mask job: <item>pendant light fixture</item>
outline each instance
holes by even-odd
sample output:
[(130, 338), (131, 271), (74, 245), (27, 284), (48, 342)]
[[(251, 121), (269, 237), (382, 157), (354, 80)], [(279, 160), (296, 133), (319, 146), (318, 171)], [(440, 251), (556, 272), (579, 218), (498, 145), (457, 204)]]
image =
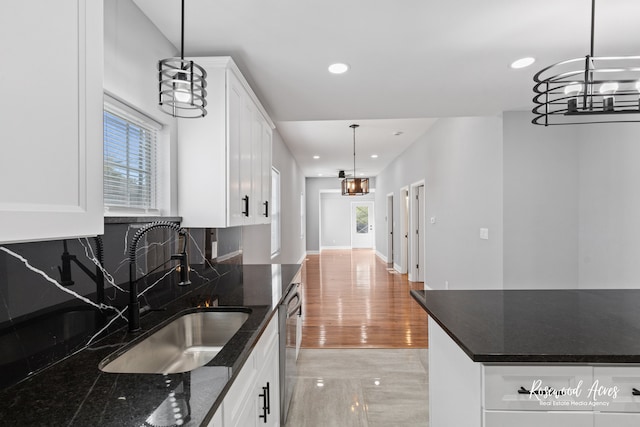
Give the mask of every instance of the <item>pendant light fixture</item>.
[(364, 195), (369, 193), (369, 178), (356, 178), (356, 167), (355, 163), (356, 161), (355, 138), (355, 132), (359, 125), (357, 124), (353, 124), (348, 127), (353, 128), (353, 152), (354, 162), (353, 175), (352, 177), (343, 179), (341, 184), (342, 194), (347, 196)]
[(531, 123), (545, 126), (567, 124), (601, 123), (640, 122), (640, 56), (594, 57), (595, 0), (592, 0), (591, 21), (591, 36), (590, 53), (586, 57), (567, 60), (543, 69), (534, 76), (534, 103), (536, 104), (532, 111), (535, 116)]
[(181, 43), (180, 58), (175, 57), (159, 60), (158, 65), (159, 106), (161, 110), (174, 117), (189, 118), (195, 118), (204, 117), (207, 113), (206, 108), (206, 71), (192, 61), (184, 59), (184, 0), (182, 0), (181, 21)]

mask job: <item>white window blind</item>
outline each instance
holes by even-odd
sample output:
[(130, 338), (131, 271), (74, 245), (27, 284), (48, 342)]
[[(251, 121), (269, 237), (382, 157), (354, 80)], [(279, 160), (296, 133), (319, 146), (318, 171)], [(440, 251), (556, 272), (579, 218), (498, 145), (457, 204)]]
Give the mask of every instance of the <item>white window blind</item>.
[(157, 177), (157, 136), (159, 125), (125, 106), (105, 101), (104, 112), (104, 203), (106, 211), (113, 208), (126, 211), (153, 212), (157, 211), (156, 181)]

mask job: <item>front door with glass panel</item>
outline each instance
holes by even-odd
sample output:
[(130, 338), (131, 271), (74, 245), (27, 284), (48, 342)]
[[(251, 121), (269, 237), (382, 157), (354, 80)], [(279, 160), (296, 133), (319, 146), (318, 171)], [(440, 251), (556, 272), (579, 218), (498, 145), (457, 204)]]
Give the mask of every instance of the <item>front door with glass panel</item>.
[(374, 202), (352, 202), (351, 209), (351, 238), (352, 248), (373, 248), (374, 242)]

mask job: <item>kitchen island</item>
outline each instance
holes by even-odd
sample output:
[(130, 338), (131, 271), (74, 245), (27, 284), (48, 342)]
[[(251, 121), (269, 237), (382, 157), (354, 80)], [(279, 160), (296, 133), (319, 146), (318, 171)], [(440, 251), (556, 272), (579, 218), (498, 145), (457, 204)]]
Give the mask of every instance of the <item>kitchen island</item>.
[(429, 390), (431, 427), (458, 425), (483, 427), (506, 426), (572, 426), (623, 427), (640, 425), (640, 290), (479, 290), (475, 291), (411, 291), (411, 296), (429, 313)]
[[(172, 287), (175, 298), (167, 304), (159, 305), (151, 304), (154, 310), (141, 317), (142, 332), (132, 334), (124, 327), (67, 358), (0, 392), (0, 425), (85, 426), (125, 426), (166, 425), (207, 426), (264, 330), (277, 312), (277, 306), (288, 288), (300, 272), (300, 265), (216, 265), (219, 277), (186, 287)], [(248, 307), (249, 318), (216, 356), (206, 365), (189, 372), (172, 374), (128, 374), (106, 373), (99, 370), (98, 365), (104, 358), (126, 345), (135, 338), (148, 333), (179, 314), (216, 306), (225, 308)], [(206, 271), (198, 271), (197, 266), (192, 275), (206, 277)], [(181, 416), (176, 418), (176, 408)]]

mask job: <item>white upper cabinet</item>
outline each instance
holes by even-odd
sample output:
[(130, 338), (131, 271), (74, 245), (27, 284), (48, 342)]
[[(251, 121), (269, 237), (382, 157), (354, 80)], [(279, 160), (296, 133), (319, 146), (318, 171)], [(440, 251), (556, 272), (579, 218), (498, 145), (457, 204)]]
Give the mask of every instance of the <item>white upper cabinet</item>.
[(9, 243), (95, 235), (103, 233), (102, 157), (103, 149), (103, 2), (99, 0), (33, 0), (12, 2), (0, 15), (0, 54), (5, 61), (1, 71), (4, 101), (0, 105), (0, 120), (2, 153), (0, 159), (0, 243)]
[[(233, 61), (230, 57), (200, 57), (193, 60), (207, 70), (207, 117), (179, 121), (178, 160), (178, 208), (185, 227), (226, 227), (269, 223), (270, 217), (263, 214), (270, 198), (270, 174), (265, 184), (264, 164), (267, 160), (271, 169), (271, 139), (273, 124), (255, 95)], [(269, 192), (263, 191), (269, 185)]]

